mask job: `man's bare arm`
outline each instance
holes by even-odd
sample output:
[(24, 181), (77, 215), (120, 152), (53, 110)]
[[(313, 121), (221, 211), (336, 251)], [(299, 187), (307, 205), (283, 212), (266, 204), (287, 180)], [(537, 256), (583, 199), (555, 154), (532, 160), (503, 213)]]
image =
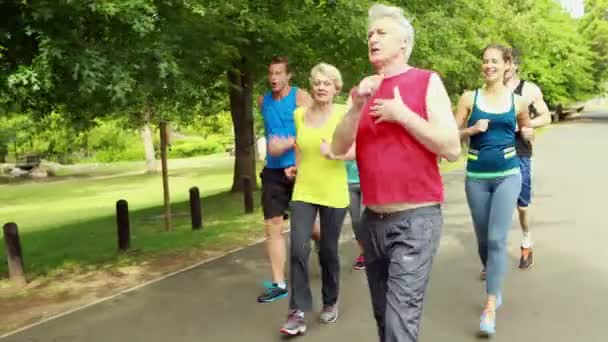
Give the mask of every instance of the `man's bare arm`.
[(356, 158), (356, 146), (354, 143), (345, 155), (339, 156), (341, 160), (355, 160)]
[(296, 105), (299, 107), (309, 107), (313, 104), (313, 100), (312, 98), (308, 92), (302, 89), (298, 89), (297, 93), (296, 94)]
[(416, 139), (431, 151), (451, 161), (457, 160), (460, 155), (461, 147), (458, 129), (452, 112), (450, 99), (445, 88), (438, 75), (432, 74), (430, 81), (426, 99), (427, 105), (428, 121), (417, 115), (408, 115), (405, 120), (401, 123)]
[(536, 110), (538, 115), (533, 119), (532, 119), (530, 124), (532, 128), (537, 128), (545, 126), (551, 124), (551, 115), (547, 105), (544, 100), (542, 92), (537, 85), (533, 84), (531, 88), (531, 104), (533, 104)]
[(326, 145), (322, 145), (326, 143), (324, 141), (322, 144), (321, 152), (326, 158), (334, 160), (342, 160), (346, 161), (351, 160), (355, 160), (356, 158), (356, 153), (355, 144), (352, 145), (349, 150), (345, 154), (341, 155), (336, 155), (332, 153), (331, 148)]
[(357, 132), (360, 115), (360, 109), (357, 109), (351, 106), (334, 132), (331, 144), (331, 152), (335, 155), (343, 155), (347, 153), (355, 141)]
[(343, 155), (347, 153), (355, 141), (361, 112), (365, 104), (371, 97), (379, 87), (383, 79), (382, 75), (372, 75), (366, 77), (354, 88), (350, 92), (347, 103), (348, 110), (343, 119), (335, 131), (332, 139), (331, 152), (335, 155)]

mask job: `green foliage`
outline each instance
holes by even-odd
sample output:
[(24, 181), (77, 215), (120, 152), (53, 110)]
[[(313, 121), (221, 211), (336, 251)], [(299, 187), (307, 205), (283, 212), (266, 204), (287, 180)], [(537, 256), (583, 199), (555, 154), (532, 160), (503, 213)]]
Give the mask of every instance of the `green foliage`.
[(600, 91), (606, 91), (608, 79), (608, 0), (591, 0), (586, 2), (586, 14), (582, 20), (579, 27), (582, 34), (588, 41), (590, 48), (594, 52), (593, 65), (594, 74), (593, 75), (596, 87)]
[[(139, 161), (144, 159), (144, 150), (139, 130), (130, 128), (127, 118), (109, 119), (97, 119), (91, 124), (92, 128), (84, 131), (76, 131), (66, 124), (64, 116), (54, 112), (38, 121), (33, 121), (28, 115), (13, 115), (9, 117), (0, 117), (0, 158), (10, 156), (14, 159), (15, 155), (37, 154), (46, 159), (63, 163), (82, 162), (99, 162), (106, 163), (120, 161)], [(221, 112), (216, 115), (197, 118), (192, 124), (173, 127), (173, 137), (169, 158), (179, 158), (212, 154), (226, 151), (227, 147), (232, 144), (233, 137), (230, 114), (226, 112)], [(154, 130), (154, 144), (157, 151), (160, 145), (158, 130)]]
[(224, 152), (226, 148), (222, 142), (222, 138), (218, 136), (210, 136), (205, 139), (201, 138), (191, 138), (175, 140), (172, 144), (168, 155), (172, 158), (186, 158), (196, 156), (207, 155)]
[(97, 119), (95, 127), (88, 132), (88, 147), (92, 154), (92, 156), (89, 160), (100, 162), (131, 161), (144, 160), (144, 152), (141, 140), (136, 130), (125, 128), (125, 119), (105, 120)]
[(20, 145), (22, 140), (24, 139), (24, 132), (28, 132), (27, 127), (31, 125), (31, 122), (26, 115), (10, 115), (12, 116), (0, 117), (0, 161), (5, 161), (12, 147), (13, 155), (15, 152), (16, 146)]
[(66, 123), (65, 116), (57, 112), (53, 112), (36, 122), (30, 116), (22, 114), (5, 117), (0, 117), (0, 150), (11, 155), (14, 159), (25, 154), (36, 154), (46, 159), (60, 162), (69, 163), (74, 160), (74, 154), (81, 152), (86, 140), (86, 135), (76, 130), (70, 125)]
[(584, 37), (577, 31), (577, 23), (552, 0), (533, 1), (534, 5), (527, 10), (518, 12), (511, 24), (511, 28), (507, 39), (520, 50), (523, 56), (523, 76), (537, 83), (541, 86), (548, 103), (570, 102), (579, 99), (583, 99), (591, 93), (594, 87), (591, 60), (593, 56), (586, 43)]
[[(141, 113), (147, 108), (152, 115), (152, 123), (162, 119), (173, 119), (190, 110), (194, 104), (203, 103), (200, 87), (205, 83), (204, 62), (199, 51), (204, 51), (200, 31), (206, 23), (192, 21), (193, 16), (183, 1), (126, 0), (94, 0), (88, 1), (0, 2), (0, 45), (8, 51), (0, 61), (0, 108), (9, 111), (20, 109), (44, 115), (59, 107), (72, 124), (86, 128), (96, 116), (125, 112), (135, 128), (142, 124)], [(211, 84), (215, 84), (215, 78), (210, 78)]]
[(140, 143), (136, 145), (131, 145), (121, 150), (110, 149), (97, 151), (92, 158), (86, 159), (84, 161), (92, 161), (104, 163), (108, 163), (122, 161), (140, 161), (144, 159), (144, 152), (143, 147)]
[(438, 71), (442, 77), (450, 94), (454, 100), (465, 90), (476, 88), (483, 84), (480, 75), (481, 55), (482, 49), (490, 43), (498, 43), (517, 48), (523, 56), (522, 77), (538, 83), (542, 89), (547, 100), (552, 103), (567, 102), (583, 98), (594, 90), (593, 73), (591, 62), (593, 55), (585, 43), (585, 38), (578, 32), (576, 20), (572, 19), (552, 0), (520, 0), (516, 1), (500, 0), (489, 0), (481, 2), (469, 0), (447, 1), (393, 1), (403, 5), (414, 20), (417, 35), (412, 60), (413, 64)]
[(219, 135), (231, 139), (234, 135), (231, 116), (228, 111), (221, 111), (216, 114), (210, 115), (198, 115), (195, 117), (190, 119), (187, 124), (175, 123), (174, 128), (182, 134), (189, 135), (197, 135), (203, 137), (207, 137), (211, 135)]
[[(228, 90), (245, 85), (242, 81), (252, 80), (255, 95), (260, 94), (267, 88), (267, 63), (274, 54), (288, 55), (292, 63), (295, 84), (307, 89), (309, 68), (321, 61), (336, 65), (342, 72), (346, 89), (372, 71), (367, 60), (365, 33), (369, 1), (291, 0), (284, 1), (244, 0), (215, 1), (207, 0), (127, 0), (51, 1), (0, 1), (0, 112), (29, 114), (28, 125), (25, 129), (0, 131), (0, 156), (10, 142), (57, 159), (61, 156), (87, 154), (89, 148), (109, 157), (118, 156), (128, 149), (127, 158), (135, 158), (141, 149), (130, 149), (134, 143), (95, 141), (93, 146), (84, 132), (103, 129), (111, 136), (110, 128), (102, 128), (96, 118), (109, 117), (118, 119), (128, 134), (135, 136), (141, 124), (169, 120), (181, 134), (208, 137), (215, 134), (243, 139), (243, 135), (235, 136), (233, 126), (246, 133), (253, 128), (258, 135), (262, 130), (261, 117), (252, 117), (250, 92), (240, 92), (233, 100), (231, 117), (227, 112), (229, 105)], [(598, 91), (608, 78), (608, 47), (607, 0), (591, 0), (586, 3), (588, 14), (580, 21), (572, 19), (552, 0), (454, 0), (394, 0), (385, 2), (402, 6), (413, 20), (417, 36), (411, 64), (439, 71), (453, 100), (464, 91), (480, 86), (480, 56), (482, 48), (492, 42), (515, 46), (523, 53), (523, 76), (538, 83), (550, 103), (578, 100)], [(238, 76), (242, 84), (228, 85), (227, 73)], [(191, 146), (179, 153), (188, 154), (211, 149)], [(242, 140), (239, 146), (243, 149), (251, 142)], [(237, 101), (248, 102), (239, 108)]]

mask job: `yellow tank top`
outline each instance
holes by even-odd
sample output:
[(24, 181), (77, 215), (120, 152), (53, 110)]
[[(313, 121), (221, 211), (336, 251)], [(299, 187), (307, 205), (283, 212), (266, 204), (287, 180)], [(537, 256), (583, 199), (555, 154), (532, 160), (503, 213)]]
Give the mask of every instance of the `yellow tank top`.
[(305, 108), (297, 108), (294, 112), (294, 119), (296, 127), (296, 142), (299, 152), (299, 162), (292, 200), (304, 202), (337, 208), (344, 208), (348, 206), (349, 200), (346, 168), (343, 160), (329, 160), (322, 156), (320, 151), (321, 141), (324, 140), (330, 143), (334, 132), (346, 112), (346, 106), (335, 104), (332, 113), (323, 126), (316, 128), (305, 126), (304, 119)]

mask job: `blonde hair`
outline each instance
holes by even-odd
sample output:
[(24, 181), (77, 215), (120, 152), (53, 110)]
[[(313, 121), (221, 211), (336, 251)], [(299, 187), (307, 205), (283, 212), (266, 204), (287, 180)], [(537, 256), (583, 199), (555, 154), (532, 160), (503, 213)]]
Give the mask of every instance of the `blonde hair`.
[(409, 60), (414, 46), (415, 32), (413, 27), (409, 20), (405, 16), (402, 8), (380, 4), (375, 4), (369, 9), (368, 16), (368, 26), (379, 19), (388, 18), (394, 21), (399, 27), (404, 40), (406, 43), (406, 47), (404, 53), (406, 62)]
[(314, 78), (317, 74), (321, 74), (329, 78), (333, 82), (335, 87), (338, 92), (342, 89), (343, 83), (342, 77), (340, 71), (334, 66), (330, 64), (324, 63), (319, 63), (311, 69), (310, 76), (310, 82), (312, 86)]

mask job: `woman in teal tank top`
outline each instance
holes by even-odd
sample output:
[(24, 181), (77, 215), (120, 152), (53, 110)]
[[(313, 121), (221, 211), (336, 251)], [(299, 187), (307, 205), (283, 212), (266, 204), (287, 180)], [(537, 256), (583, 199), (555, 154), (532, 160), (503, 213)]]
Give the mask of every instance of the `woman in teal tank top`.
[(353, 268), (356, 270), (365, 270), (365, 263), (363, 247), (363, 242), (360, 235), (360, 226), (362, 210), (362, 196), (358, 169), (355, 158), (355, 146), (353, 145), (350, 151), (345, 156), (347, 172), (348, 188), (349, 188), (350, 200), (348, 209), (351, 220), (351, 226), (359, 247), (360, 252), (353, 264)]
[(531, 138), (533, 131), (530, 127), (527, 102), (515, 95), (504, 85), (504, 77), (510, 61), (509, 50), (499, 45), (490, 45), (483, 51), (482, 74), (486, 83), (482, 89), (466, 92), (461, 96), (457, 109), (456, 118), (463, 139), (469, 139), (465, 188), (478, 243), (478, 251), (483, 268), (482, 276), (486, 281), (486, 297), (485, 306), (480, 319), (480, 334), (491, 335), (495, 333), (496, 321), (496, 310), (502, 303), (502, 286), (505, 274), (507, 259), (507, 238), (521, 185), (521, 176), (515, 148), (515, 135), (518, 128), (524, 137)]
[(344, 156), (332, 156), (336, 159), (341, 159), (345, 161), (347, 176), (348, 187), (350, 198), (348, 210), (351, 220), (352, 229), (358, 244), (360, 252), (353, 264), (353, 268), (356, 270), (365, 270), (365, 262), (363, 246), (363, 242), (360, 235), (360, 226), (362, 210), (362, 196), (360, 184), (358, 167), (355, 159), (356, 157), (356, 148), (354, 143)]

